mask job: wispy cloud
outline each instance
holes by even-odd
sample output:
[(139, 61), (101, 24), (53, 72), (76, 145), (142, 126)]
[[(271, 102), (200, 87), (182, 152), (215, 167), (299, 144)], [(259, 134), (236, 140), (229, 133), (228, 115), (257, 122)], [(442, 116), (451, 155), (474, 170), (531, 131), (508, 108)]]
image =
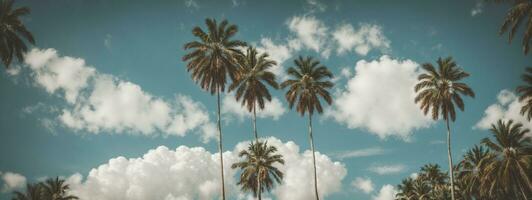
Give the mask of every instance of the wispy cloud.
[(474, 17), (479, 15), (483, 12), (483, 8), (484, 6), (482, 2), (478, 2), (474, 5), (476, 6), (472, 8), (471, 12), (470, 12), (472, 17)]
[(381, 155), (386, 153), (386, 150), (380, 147), (369, 147), (371, 148), (359, 149), (347, 151), (342, 152), (334, 154), (335, 157), (339, 159), (353, 158), (358, 157), (366, 157), (370, 156)]
[(407, 169), (406, 165), (400, 164), (393, 164), (391, 165), (377, 165), (371, 166), (368, 170), (372, 172), (376, 173), (380, 175), (384, 175), (395, 174), (403, 172)]

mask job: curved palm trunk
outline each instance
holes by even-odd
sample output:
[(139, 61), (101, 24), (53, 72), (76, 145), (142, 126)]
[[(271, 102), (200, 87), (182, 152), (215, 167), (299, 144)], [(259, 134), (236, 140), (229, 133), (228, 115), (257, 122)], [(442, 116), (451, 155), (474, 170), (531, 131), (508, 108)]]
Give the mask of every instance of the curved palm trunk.
[(449, 121), (447, 117), (446, 121), (447, 131), (447, 148), (448, 152), (449, 168), (450, 181), (451, 189), (451, 199), (454, 200), (455, 200), (454, 191), (454, 179), (453, 164), (451, 150), (451, 135)]
[(258, 196), (258, 200), (262, 200), (261, 195), (261, 191), (262, 193), (261, 188), (261, 181), (260, 179), (261, 175), (260, 177), (261, 173), (260, 174), (261, 170), (259, 168), (258, 173), (257, 179), (258, 185), (258, 191), (257, 189)]
[(317, 174), (316, 165), (315, 154), (313, 138), (312, 129), (312, 116), (309, 112), (309, 136), (312, 153), (313, 160), (314, 178), (314, 185), (316, 200), (320, 200), (319, 199), (317, 184)]
[(256, 106), (254, 103), (253, 112), (253, 126), (255, 139), (257, 144), (258, 144), (259, 140), (258, 142), (258, 136), (256, 122)]
[(224, 178), (223, 159), (222, 137), (221, 127), (221, 123), (220, 99), (220, 93), (218, 90), (217, 95), (217, 116), (218, 136), (218, 140), (219, 138), (218, 144), (218, 148), (220, 156), (220, 163), (221, 169), (220, 167), (221, 177), (221, 188), (222, 200), (225, 200), (225, 191)]

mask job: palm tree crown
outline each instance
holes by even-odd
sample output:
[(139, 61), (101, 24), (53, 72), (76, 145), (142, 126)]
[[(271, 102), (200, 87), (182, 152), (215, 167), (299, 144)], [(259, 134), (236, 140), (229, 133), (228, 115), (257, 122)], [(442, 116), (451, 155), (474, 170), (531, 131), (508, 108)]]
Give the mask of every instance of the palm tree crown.
[(522, 75), (522, 80), (527, 84), (525, 85), (518, 86), (516, 90), (519, 96), (519, 101), (524, 104), (521, 108), (521, 114), (527, 118), (528, 120), (532, 120), (532, 67), (528, 67), (527, 69), (526, 67), (526, 73)]
[(208, 30), (208, 34), (201, 27), (194, 27), (192, 33), (200, 40), (190, 42), (184, 45), (184, 50), (191, 50), (191, 52), (182, 57), (183, 61), (188, 61), (187, 70), (191, 72), (192, 77), (196, 82), (200, 84), (201, 88), (209, 91), (213, 94), (225, 91), (225, 85), (227, 82), (227, 76), (228, 76), (234, 79), (236, 72), (236, 57), (241, 53), (239, 48), (245, 46), (245, 42), (238, 40), (232, 40), (232, 37), (237, 33), (238, 29), (236, 25), (230, 25), (227, 20), (224, 20), (218, 24), (215, 19), (206, 19), (206, 23)]
[(249, 145), (247, 150), (243, 150), (239, 153), (239, 157), (244, 157), (244, 160), (233, 164), (231, 168), (240, 168), (242, 171), (238, 184), (244, 192), (252, 191), (255, 197), (259, 196), (260, 200), (260, 194), (265, 191), (269, 191), (272, 189), (275, 182), (281, 183), (284, 174), (275, 166), (276, 163), (285, 164), (281, 154), (276, 154), (277, 150), (276, 146), (268, 146), (266, 142), (252, 143)]
[(19, 61), (23, 61), (23, 55), (28, 49), (24, 40), (25, 40), (32, 44), (36, 44), (32, 34), (27, 30), (25, 26), (19, 18), (30, 13), (30, 9), (27, 7), (13, 8), (14, 0), (3, 0), (0, 4), (0, 44), (1, 46), (0, 51), (0, 55), (2, 62), (7, 69), (15, 56)]
[(29, 182), (26, 186), (26, 191), (24, 192), (15, 191), (13, 194), (15, 196), (11, 199), (14, 200), (42, 200), (43, 192), (43, 191), (40, 184), (29, 184)]
[(475, 95), (472, 89), (464, 83), (458, 81), (469, 76), (469, 74), (457, 67), (456, 63), (452, 60), (452, 56), (445, 59), (440, 58), (437, 60), (438, 70), (430, 63), (426, 63), (421, 66), (426, 71), (418, 77), (419, 82), (415, 86), (415, 92), (418, 92), (414, 102), (419, 103), (425, 115), (426, 115), (430, 109), (432, 112), (432, 118), (435, 120), (439, 119), (440, 115), (446, 120), (450, 119), (454, 122), (456, 118), (455, 105), (461, 110), (464, 111), (464, 103), (460, 95), (474, 97)]
[(69, 185), (64, 182), (66, 181), (58, 178), (60, 177), (56, 177), (55, 179), (52, 178), (48, 179), (43, 183), (41, 183), (41, 186), (44, 190), (44, 194), (46, 199), (49, 200), (68, 200), (79, 199), (78, 197), (71, 195), (67, 195), (67, 190), (71, 189), (70, 188)]
[(293, 79), (286, 80), (281, 84), (281, 88), (290, 87), (285, 96), (289, 103), (289, 107), (292, 109), (297, 100), (296, 111), (302, 115), (304, 115), (307, 111), (311, 116), (316, 109), (320, 113), (324, 112), (322, 106), (318, 97), (320, 96), (330, 105), (332, 102), (332, 98), (327, 90), (333, 87), (334, 84), (327, 79), (334, 77), (325, 65), (321, 65), (319, 61), (315, 60), (311, 57), (304, 58), (300, 56), (299, 58), (294, 61), (296, 66), (288, 68), (287, 72)]
[(465, 153), (463, 161), (458, 164), (458, 179), (460, 179), (462, 183), (464, 183), (463, 193), (476, 198), (477, 199), (486, 199), (487, 197), (483, 196), (481, 197), (480, 187), (479, 187), (482, 183), (482, 179), (485, 175), (485, 168), (487, 163), (491, 162), (492, 155), (488, 148), (487, 150), (482, 146), (476, 145)]
[(236, 89), (235, 97), (238, 102), (242, 98), (242, 105), (245, 105), (248, 111), (250, 112), (258, 105), (260, 109), (264, 109), (265, 104), (265, 100), (271, 101), (271, 95), (266, 86), (266, 84), (278, 90), (279, 85), (275, 80), (275, 76), (272, 72), (268, 71), (272, 66), (277, 65), (275, 61), (269, 59), (267, 53), (258, 54), (256, 49), (252, 47), (248, 47), (246, 54), (243, 56), (239, 57), (238, 61), (239, 67), (236, 73), (235, 79), (228, 89), (231, 91)]
[(515, 123), (511, 120), (506, 122), (499, 120), (497, 124), (493, 124), (491, 130), (495, 139), (495, 142), (488, 138), (482, 139), (482, 144), (486, 145), (494, 154), (493, 160), (489, 163), (487, 163), (486, 174), (490, 174), (493, 176), (486, 176), (483, 180), (483, 182), (490, 185), (483, 187), (488, 189), (489, 194), (493, 194), (498, 189), (502, 189), (507, 195), (514, 194), (519, 198), (528, 199), (527, 194), (532, 194), (532, 185), (529, 176), (529, 170), (532, 170), (528, 163), (530, 160), (530, 153), (532, 149), (532, 139), (527, 136), (530, 130), (523, 128), (522, 123)]
[[(513, 4), (512, 8), (509, 9), (502, 25), (499, 33), (501, 35), (508, 32), (508, 41), (511, 42), (520, 26), (524, 24), (526, 25), (522, 42), (522, 46), (524, 54), (528, 54), (529, 48), (529, 43), (531, 39), (532, 33), (532, 0), (510, 0)], [(500, 2), (504, 0), (496, 0)]]

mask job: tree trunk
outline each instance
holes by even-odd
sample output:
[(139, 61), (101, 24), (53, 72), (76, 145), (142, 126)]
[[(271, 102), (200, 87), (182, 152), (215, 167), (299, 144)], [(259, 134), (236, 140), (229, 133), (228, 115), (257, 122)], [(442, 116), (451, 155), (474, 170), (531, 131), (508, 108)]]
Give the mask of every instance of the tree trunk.
[(260, 168), (257, 173), (258, 174), (257, 177), (257, 181), (258, 189), (257, 187), (258, 200), (262, 200), (261, 195), (261, 183), (260, 176), (261, 178), (260, 174), (261, 175), (260, 171), (261, 173)]
[(256, 106), (254, 102), (253, 111), (253, 125), (255, 140), (258, 145), (259, 139), (258, 141), (258, 136), (256, 122)]
[(453, 164), (451, 150), (451, 135), (449, 121), (447, 117), (446, 121), (447, 131), (447, 148), (448, 152), (449, 168), (450, 181), (451, 189), (451, 199), (454, 200), (455, 200), (454, 191), (454, 179)]
[(220, 169), (221, 175), (221, 188), (222, 200), (225, 200), (225, 192), (224, 177), (223, 158), (222, 138), (221, 126), (221, 122), (220, 101), (220, 91), (218, 91), (217, 94), (217, 115), (218, 135), (218, 148), (220, 156), (220, 163), (221, 171)]
[(314, 185), (316, 200), (319, 200), (318, 190), (317, 183), (317, 174), (316, 165), (315, 154), (313, 138), (312, 129), (312, 116), (309, 112), (309, 136), (312, 153), (314, 170)]

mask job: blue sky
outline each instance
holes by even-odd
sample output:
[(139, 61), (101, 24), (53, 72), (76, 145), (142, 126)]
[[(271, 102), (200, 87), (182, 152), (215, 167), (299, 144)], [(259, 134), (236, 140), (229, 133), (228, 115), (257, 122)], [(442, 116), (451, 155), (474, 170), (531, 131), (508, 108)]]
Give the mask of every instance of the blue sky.
[[(192, 81), (181, 58), (185, 53), (182, 45), (194, 39), (190, 30), (195, 26), (204, 26), (205, 18), (227, 19), (240, 27), (237, 38), (248, 42), (267, 52), (279, 63), (276, 73), (281, 80), (284, 72), (298, 55), (316, 57), (335, 74), (335, 87), (332, 91), (338, 101), (323, 115), (315, 118), (314, 128), (316, 148), (323, 155), (321, 171), (337, 173), (323, 180), (323, 192), (327, 199), (385, 199), (387, 184), (394, 186), (426, 163), (438, 163), (446, 169), (447, 163), (443, 121), (432, 122), (422, 117), (412, 99), (413, 91), (409, 90), (419, 70), (419, 64), (450, 56), (471, 76), (464, 81), (476, 92), (476, 98), (466, 98), (466, 110), (458, 114), (457, 121), (453, 125), (453, 157), (458, 160), (464, 151), (490, 134), (485, 128), (496, 118), (522, 119), (514, 111), (518, 104), (511, 91), (520, 83), (519, 77), (532, 58), (521, 53), (519, 33), (512, 44), (496, 34), (508, 6), (481, 3), (474, 1), (349, 1), (331, 0), (271, 1), (229, 0), (217, 1), (185, 0), (149, 2), (145, 1), (20, 1), (15, 5), (31, 7), (32, 12), (24, 21), (37, 40), (35, 48), (26, 58), (25, 62), (1, 73), (0, 86), (3, 96), (0, 100), (0, 171), (4, 175), (14, 173), (22, 175), (30, 182), (53, 176), (70, 177), (80, 195), (88, 195), (104, 186), (95, 182), (130, 175), (126, 172), (113, 174), (105, 166), (135, 166), (150, 159), (147, 153), (175, 153), (177, 146), (202, 147), (206, 156), (217, 152), (215, 139), (205, 141), (212, 133), (216, 109), (215, 98), (202, 90)], [(282, 91), (273, 91), (276, 100), (258, 120), (259, 135), (269, 137), (303, 162), (308, 148), (306, 120), (288, 108)], [(223, 115), (224, 149), (233, 151), (251, 138), (251, 121), (227, 96), (224, 102), (227, 108)], [(1, 199), (9, 199), (11, 187), (7, 178), (3, 178)], [(371, 181), (366, 191), (351, 184), (357, 179)], [(310, 184), (308, 177), (289, 176), (296, 183)], [(117, 164), (109, 160), (117, 157), (140, 158)], [(154, 184), (180, 184), (152, 177)], [(115, 183), (124, 187), (143, 186), (126, 181)], [(279, 189), (273, 199), (289, 198)], [(130, 104), (115, 103), (122, 98), (136, 100)], [(154, 190), (145, 189), (139, 196), (149, 197)], [(154, 174), (140, 168), (132, 174)], [(192, 199), (202, 198), (191, 188)], [(217, 179), (206, 174), (200, 180)], [(73, 78), (69, 69), (78, 70)], [(94, 167), (94, 176), (86, 177)], [(293, 145), (297, 145), (300, 151), (294, 151)], [(293, 200), (306, 196), (292, 196)], [(74, 117), (67, 119), (65, 112)], [(165, 145), (168, 149), (156, 149)]]

